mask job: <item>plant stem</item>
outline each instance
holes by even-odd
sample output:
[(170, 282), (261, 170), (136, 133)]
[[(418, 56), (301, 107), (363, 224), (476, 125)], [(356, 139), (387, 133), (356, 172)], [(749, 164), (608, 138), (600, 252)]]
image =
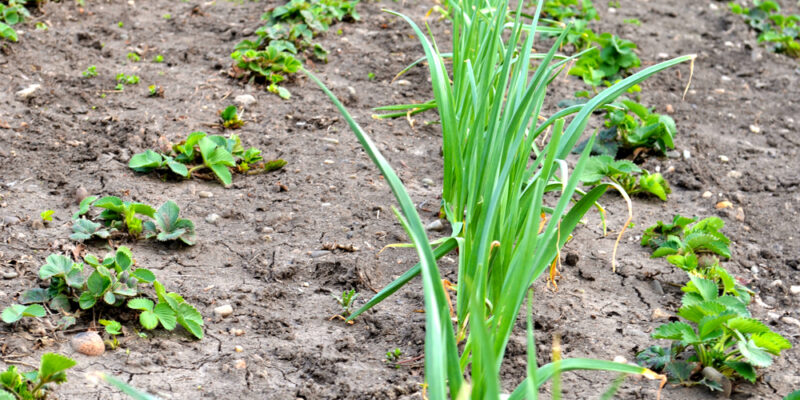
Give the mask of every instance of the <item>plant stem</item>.
[(191, 176), (192, 172), (202, 169), (206, 167), (204, 164), (200, 164), (202, 165), (195, 166), (188, 170), (188, 174)]

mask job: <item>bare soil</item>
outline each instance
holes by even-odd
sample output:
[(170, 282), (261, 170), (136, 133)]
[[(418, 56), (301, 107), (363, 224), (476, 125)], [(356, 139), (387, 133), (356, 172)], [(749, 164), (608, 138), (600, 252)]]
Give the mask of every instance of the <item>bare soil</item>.
[[(380, 250), (383, 246), (407, 240), (391, 211), (391, 192), (331, 104), (313, 84), (299, 76), (287, 85), (293, 96), (291, 102), (226, 76), (232, 46), (260, 25), (259, 15), (276, 4), (265, 2), (90, 1), (82, 11), (71, 2), (46, 3), (37, 19), (51, 26), (46, 32), (23, 26), (19, 44), (0, 43), (0, 270), (0, 298), (4, 307), (26, 289), (38, 285), (37, 270), (49, 253), (71, 253), (70, 216), (77, 208), (76, 189), (158, 205), (172, 198), (197, 225), (199, 243), (193, 247), (147, 242), (91, 243), (89, 250), (102, 256), (113, 245), (130, 245), (139, 265), (152, 269), (168, 289), (181, 293), (206, 316), (206, 338), (195, 342), (186, 331), (153, 330), (145, 340), (132, 331), (139, 326), (133, 314), (94, 316), (121, 319), (128, 332), (120, 349), (92, 358), (72, 352), (68, 334), (51, 331), (35, 320), (0, 326), (0, 352), (4, 361), (35, 363), (43, 352), (61, 352), (80, 362), (56, 393), (59, 399), (115, 399), (123, 397), (84, 379), (83, 371), (102, 370), (166, 399), (227, 398), (290, 399), (420, 399), (423, 380), (422, 356), (424, 333), (421, 286), (416, 281), (350, 325), (332, 317), (341, 311), (332, 296), (352, 288), (361, 293), (358, 304), (416, 263), (413, 250)], [(687, 64), (663, 73), (643, 84), (642, 101), (663, 113), (670, 107), (678, 125), (677, 154), (646, 159), (644, 167), (663, 172), (674, 188), (668, 202), (636, 197), (634, 224), (619, 247), (616, 273), (610, 269), (613, 241), (626, 216), (625, 202), (611, 193), (601, 200), (609, 211), (610, 234), (604, 237), (596, 215), (588, 218), (564, 251), (578, 264), (563, 266), (556, 293), (538, 281), (534, 314), (541, 362), (548, 361), (552, 335), (560, 332), (565, 357), (634, 358), (636, 352), (655, 343), (648, 335), (663, 321), (653, 317), (654, 310), (675, 314), (685, 276), (663, 260), (652, 260), (636, 239), (645, 227), (675, 214), (723, 217), (734, 255), (724, 266), (759, 294), (751, 312), (797, 345), (800, 296), (790, 294), (790, 285), (799, 285), (800, 134), (800, 72), (797, 61), (759, 47), (753, 32), (721, 2), (621, 0), (621, 9), (608, 9), (606, 1), (595, 1), (602, 18), (595, 27), (636, 41), (644, 65), (682, 54), (698, 53), (688, 94), (681, 100), (690, 72)], [(396, 72), (423, 54), (406, 23), (380, 11), (390, 7), (421, 21), (433, 3), (408, 1), (359, 3), (360, 22), (338, 24), (320, 40), (331, 52), (329, 63), (312, 66), (364, 125), (407, 185), (426, 222), (437, 218), (441, 178), (440, 137), (433, 112), (416, 116), (412, 127), (407, 120), (379, 121), (371, 118), (373, 106), (424, 101), (431, 95), (424, 65), (413, 69), (400, 81), (391, 81)], [(257, 98), (244, 112), (243, 142), (290, 162), (282, 171), (254, 176), (235, 176), (231, 189), (210, 181), (163, 181), (156, 175), (137, 175), (126, 166), (131, 154), (158, 146), (160, 136), (175, 142), (197, 129), (218, 135), (217, 112), (243, 93)], [(766, 370), (756, 384), (737, 383), (733, 399), (777, 399), (800, 387), (800, 352), (793, 348)], [(597, 398), (614, 378), (613, 374), (585, 372), (564, 375), (564, 399)], [(510, 390), (524, 373), (525, 344), (523, 335), (512, 338), (503, 374)], [(658, 383), (628, 378), (616, 396), (623, 399), (655, 398)], [(585, 87), (572, 76), (555, 82), (546, 113), (552, 113), (556, 102)], [(711, 399), (716, 395), (702, 388), (666, 387), (663, 399)], [(118, 72), (140, 75), (142, 83), (111, 93)], [(399, 347), (409, 362), (397, 368), (385, 362), (385, 352)], [(433, 31), (446, 47), (450, 25), (430, 18)], [(455, 280), (455, 255), (440, 262), (444, 277)], [(45, 208), (55, 210), (54, 221), (41, 228), (34, 222)], [(212, 309), (223, 304), (233, 305), (233, 316), (214, 319)], [(33, 84), (42, 85), (30, 99), (20, 100), (14, 93)], [(358, 251), (321, 251), (328, 243), (356, 246)], [(164, 87), (164, 98), (146, 97), (150, 83)], [(94, 64), (100, 76), (87, 80), (79, 73)], [(141, 51), (142, 62), (127, 61), (127, 52)], [(84, 315), (77, 327), (90, 328), (93, 315)], [(164, 64), (148, 62), (157, 54), (164, 54)], [(639, 18), (641, 26), (622, 23), (626, 18)], [(715, 209), (723, 199), (732, 202), (731, 208)], [(213, 224), (205, 220), (210, 213), (222, 216)]]

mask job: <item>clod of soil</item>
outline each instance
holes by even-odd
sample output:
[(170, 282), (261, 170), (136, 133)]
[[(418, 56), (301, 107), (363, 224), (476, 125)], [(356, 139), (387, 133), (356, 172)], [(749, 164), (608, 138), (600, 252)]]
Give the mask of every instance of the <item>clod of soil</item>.
[(74, 350), (80, 353), (90, 356), (98, 356), (103, 354), (105, 350), (105, 345), (100, 335), (94, 331), (89, 331), (76, 334), (71, 340), (71, 344)]

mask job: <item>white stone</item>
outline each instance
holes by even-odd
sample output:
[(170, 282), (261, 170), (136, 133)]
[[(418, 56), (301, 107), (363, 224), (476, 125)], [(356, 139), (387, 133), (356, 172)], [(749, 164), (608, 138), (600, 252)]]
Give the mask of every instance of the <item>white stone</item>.
[(227, 304), (215, 308), (213, 311), (214, 315), (224, 318), (229, 316), (233, 314), (233, 309), (231, 305)]
[(242, 106), (247, 106), (251, 104), (255, 104), (257, 101), (255, 97), (251, 95), (247, 94), (242, 94), (244, 95), (239, 95), (235, 97), (234, 101), (238, 104)]
[(17, 92), (16, 91), (16, 96), (23, 100), (28, 98), (32, 96), (41, 86), (40, 84), (32, 84), (27, 87)]

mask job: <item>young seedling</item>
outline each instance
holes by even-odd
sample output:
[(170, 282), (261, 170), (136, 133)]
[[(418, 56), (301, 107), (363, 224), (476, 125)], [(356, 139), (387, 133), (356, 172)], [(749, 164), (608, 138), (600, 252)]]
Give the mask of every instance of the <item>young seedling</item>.
[(347, 317), (351, 314), (355, 299), (358, 297), (358, 293), (353, 289), (346, 291), (348, 290), (343, 291), (341, 297), (332, 296), (342, 308), (341, 316)]
[(52, 215), (56, 212), (52, 210), (46, 210), (42, 212), (41, 211), (40, 216), (41, 218), (44, 223), (51, 222), (53, 221)]
[(96, 70), (96, 66), (94, 65), (90, 65), (86, 70), (82, 72), (83, 77), (88, 78), (96, 77), (98, 74)]
[(191, 246), (195, 244), (196, 239), (195, 226), (191, 220), (178, 218), (180, 210), (177, 204), (172, 201), (166, 201), (158, 210), (154, 216), (154, 220), (144, 222), (144, 234), (147, 239), (154, 237), (160, 241), (165, 241), (180, 240), (184, 243)]
[(233, 105), (226, 107), (226, 108), (220, 112), (220, 117), (222, 122), (222, 126), (227, 129), (236, 129), (241, 127), (245, 124), (239, 117), (238, 111), (236, 106)]
[(21, 373), (16, 366), (9, 366), (8, 369), (0, 374), (0, 399), (5, 400), (43, 400), (48, 398), (50, 391), (47, 385), (52, 384), (50, 383), (59, 385), (67, 381), (66, 371), (76, 365), (76, 361), (58, 354), (52, 353), (44, 353), (41, 358), (39, 369), (31, 372)]
[[(402, 355), (402, 351), (398, 348), (393, 349), (395, 350), (391, 350), (386, 353), (385, 358), (387, 363), (392, 364), (396, 364), (399, 360)], [(398, 365), (394, 365), (398, 368), (401, 367)]]
[(139, 83), (140, 82), (140, 78), (138, 76), (134, 75), (128, 75), (124, 73), (118, 73), (116, 76), (116, 80), (118, 83), (117, 87), (120, 87), (120, 85), (134, 85)]
[(159, 54), (155, 56), (154, 57), (152, 61), (154, 62), (152, 63), (162, 63), (164, 62), (164, 58), (163, 55)]
[(184, 301), (184, 300), (179, 294), (171, 292), (167, 293), (163, 286), (157, 280), (153, 284), (159, 302), (154, 304), (151, 300), (144, 298), (131, 299), (128, 303), (129, 308), (142, 311), (140, 315), (140, 323), (146, 329), (151, 330), (156, 328), (160, 324), (166, 329), (171, 331), (179, 324), (190, 333), (199, 339), (203, 339), (203, 319), (201, 314), (192, 306)]
[(164, 95), (164, 89), (161, 87), (157, 85), (151, 85), (149, 86), (148, 87), (148, 96), (151, 97), (163, 97)]
[(113, 350), (119, 347), (119, 343), (117, 337), (122, 334), (122, 327), (120, 323), (116, 321), (110, 320), (101, 319), (97, 322), (105, 327), (105, 331), (110, 335), (111, 339), (104, 341), (109, 348)]
[(133, 62), (139, 62), (140, 60), (141, 59), (139, 54), (135, 52), (130, 52), (126, 54), (128, 59), (129, 60)]
[(733, 2), (729, 3), (732, 12), (743, 16), (746, 22), (759, 33), (758, 43), (769, 43), (773, 52), (783, 53), (796, 58), (800, 57), (800, 15), (784, 15), (780, 13), (780, 6), (776, 1), (767, 1), (754, 1), (754, 8), (747, 8)]

